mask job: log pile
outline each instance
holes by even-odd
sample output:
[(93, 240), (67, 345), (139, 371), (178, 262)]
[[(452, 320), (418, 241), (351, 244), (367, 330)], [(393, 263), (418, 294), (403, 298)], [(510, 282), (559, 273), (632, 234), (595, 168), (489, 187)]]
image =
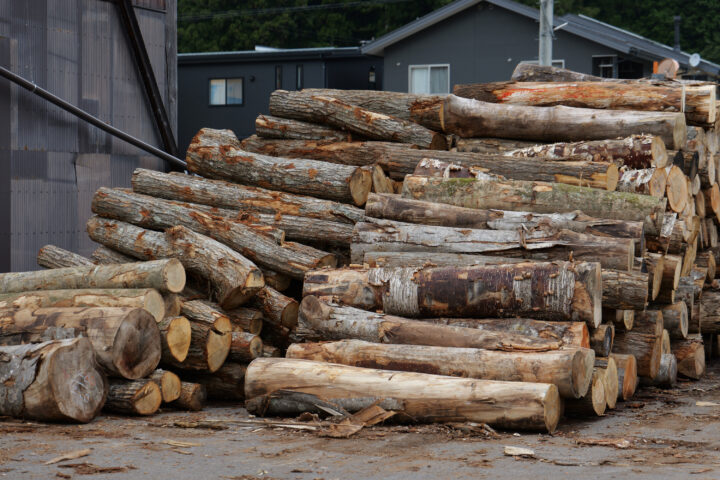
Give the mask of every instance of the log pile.
[[(48, 271), (0, 275), (0, 343), (25, 355), (24, 345), (88, 335), (105, 383), (98, 391), (106, 410), (129, 415), (150, 415), (160, 408), (201, 409), (207, 400), (243, 401), (253, 415), (327, 414), (328, 409), (351, 414), (375, 403), (419, 422), (473, 421), (499, 428), (553, 431), (565, 414), (584, 417), (608, 414), (640, 387), (665, 388), (705, 374), (705, 346), (720, 334), (720, 285), (715, 281), (720, 197), (714, 84), (681, 88), (671, 82), (604, 82), (594, 78), (568, 78), (569, 73), (523, 65), (512, 82), (455, 86), (454, 96), (315, 89), (271, 94), (269, 115), (258, 116), (255, 135), (241, 141), (229, 130), (201, 129), (186, 152), (189, 174), (135, 170), (131, 189), (100, 188), (94, 195), (87, 233), (100, 246), (89, 259), (49, 245), (38, 253), (38, 263)], [(22, 404), (6, 411), (23, 413)]]

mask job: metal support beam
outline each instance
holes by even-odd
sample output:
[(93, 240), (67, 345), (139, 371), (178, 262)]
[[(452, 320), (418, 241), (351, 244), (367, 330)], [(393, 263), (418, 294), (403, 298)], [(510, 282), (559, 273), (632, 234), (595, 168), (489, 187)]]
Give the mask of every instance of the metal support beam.
[(539, 65), (546, 66), (552, 66), (552, 51), (553, 29), (553, 14), (554, 0), (540, 0), (539, 23)]

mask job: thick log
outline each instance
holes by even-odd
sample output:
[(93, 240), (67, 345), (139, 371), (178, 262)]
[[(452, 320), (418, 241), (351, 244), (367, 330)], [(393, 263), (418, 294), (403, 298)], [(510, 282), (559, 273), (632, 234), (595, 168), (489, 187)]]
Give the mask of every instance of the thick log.
[(109, 264), (130, 263), (136, 261), (136, 259), (127, 255), (122, 254), (102, 245), (94, 250), (91, 256), (94, 263), (99, 265), (104, 264)]
[(618, 398), (618, 393), (620, 389), (618, 371), (615, 360), (611, 357), (600, 358), (596, 357), (595, 362), (595, 367), (598, 368), (603, 375), (604, 388), (606, 399), (607, 409), (615, 409)]
[(699, 306), (699, 321), (700, 325), (698, 330), (704, 334), (720, 334), (720, 292), (713, 290), (704, 290), (698, 302)]
[(597, 357), (607, 357), (610, 353), (612, 349), (614, 336), (614, 324), (602, 324), (590, 331), (590, 346), (594, 351)]
[(618, 391), (618, 400), (628, 401), (634, 394), (638, 385), (637, 364), (635, 355), (618, 354), (613, 353), (609, 356), (615, 361), (617, 367), (619, 388)]
[(89, 338), (95, 351), (99, 365), (109, 374), (135, 380), (144, 377), (156, 369), (161, 357), (161, 340), (156, 321), (147, 311), (139, 308), (105, 308), (72, 308), (8, 309), (0, 310), (0, 345), (13, 345), (84, 336)]
[(0, 291), (8, 293), (43, 290), (106, 288), (153, 288), (166, 292), (179, 293), (185, 286), (185, 272), (180, 261), (173, 259), (153, 261), (115, 265), (90, 265), (75, 267), (69, 267), (38, 271), (0, 274)]
[(307, 270), (324, 266), (331, 266), (335, 264), (335, 256), (310, 248), (300, 251), (290, 241), (280, 245), (273, 239), (245, 225), (216, 216), (208, 215), (188, 205), (103, 187), (95, 193), (92, 208), (95, 213), (104, 217), (123, 221), (147, 228), (163, 229), (181, 225), (201, 234), (211, 237), (235, 250), (250, 260), (262, 266), (288, 275), (294, 278), (301, 278)]
[(444, 101), (441, 112), (441, 122), (444, 132), (458, 135), (462, 137), (503, 137), (547, 142), (593, 140), (623, 137), (634, 134), (650, 134), (659, 136), (669, 149), (679, 149), (684, 145), (687, 137), (685, 117), (682, 113), (662, 112), (649, 112), (618, 110), (599, 110), (561, 106), (539, 107), (489, 103), (450, 95)]
[(661, 338), (664, 327), (664, 322), (662, 312), (661, 310), (651, 309), (642, 311), (637, 311), (635, 315), (635, 319), (632, 331), (636, 333), (644, 333)]
[(218, 332), (223, 333), (228, 333), (233, 330), (230, 318), (213, 303), (201, 300), (193, 300), (189, 301), (184, 301), (182, 305), (181, 312), (190, 322), (199, 322), (208, 325)]
[(644, 265), (648, 273), (649, 300), (656, 300), (659, 294), (662, 284), (665, 266), (664, 267), (665, 255), (648, 252), (644, 258)]
[(374, 369), (404, 371), (490, 380), (513, 381), (555, 384), (562, 398), (579, 398), (585, 395), (590, 383), (595, 353), (588, 349), (566, 350), (537, 353), (500, 352), (465, 348), (454, 348), (410, 345), (378, 344), (355, 340), (345, 340), (334, 342), (291, 344), (287, 351), (286, 357), (326, 362)]
[(212, 373), (216, 371), (221, 367), (228, 355), (230, 350), (232, 338), (229, 332), (215, 329), (212, 325), (205, 322), (197, 321), (190, 321), (191, 333), (191, 341), (187, 356), (182, 362), (171, 361), (168, 365), (185, 370), (206, 371)]
[(676, 301), (682, 301), (687, 305), (688, 319), (688, 333), (700, 333), (701, 324), (699, 303), (700, 295), (702, 291), (702, 287), (695, 285), (692, 277), (686, 276), (688, 277), (681, 277), (679, 286), (676, 292)]
[(641, 385), (646, 386), (651, 386), (670, 389), (675, 387), (677, 383), (678, 366), (676, 356), (670, 353), (671, 354), (663, 354), (661, 357), (660, 367), (657, 376), (651, 380), (643, 376), (640, 380)]
[(7, 293), (0, 293), (0, 308), (33, 309), (55, 307), (132, 307), (146, 309), (158, 322), (164, 318), (165, 306), (162, 296), (155, 289), (84, 289), (80, 290), (66, 289), (64, 290), (45, 290), (29, 292)]
[(187, 372), (183, 372), (183, 378), (194, 383), (202, 384), (205, 388), (207, 394), (207, 398), (212, 400), (229, 401), (244, 400), (244, 380), (246, 369), (246, 365), (229, 362), (225, 362), (221, 368), (212, 374)]
[(667, 174), (664, 169), (658, 168), (649, 168), (638, 170), (627, 170), (623, 172), (618, 181), (617, 190), (623, 192), (634, 193), (654, 196), (661, 199), (666, 193), (667, 179)]
[(92, 216), (87, 223), (87, 230), (90, 238), (124, 254), (144, 260), (151, 260), (159, 258), (177, 258), (186, 270), (207, 280), (220, 304), (227, 308), (234, 308), (243, 304), (264, 286), (262, 272), (250, 261), (229, 247), (213, 239), (194, 232), (183, 226), (173, 227), (165, 233), (156, 232), (124, 222)]
[(355, 339), (369, 342), (467, 348), (481, 348), (489, 350), (516, 351), (541, 351), (556, 350), (564, 345), (563, 340), (537, 338), (513, 333), (435, 324), (382, 314), (374, 313), (340, 305), (325, 299), (309, 296), (303, 299), (300, 308), (299, 322), (295, 335), (299, 338), (313, 341)]
[(255, 122), (256, 132), (259, 137), (281, 139), (316, 140), (322, 140), (334, 142), (347, 141), (352, 140), (352, 135), (348, 132), (338, 130), (313, 123), (261, 114), (257, 117)]
[(94, 265), (91, 260), (81, 255), (69, 251), (53, 245), (46, 245), (39, 250), (37, 257), (37, 262), (39, 266), (50, 269), (79, 266), (87, 266)]
[(621, 220), (642, 221), (649, 230), (658, 230), (663, 217), (666, 201), (655, 197), (622, 192), (613, 192), (556, 183), (550, 183), (519, 181), (500, 181), (473, 179), (451, 178), (450, 179), (406, 176), (403, 186), (403, 197), (418, 200), (422, 200), (478, 209), (499, 209), (515, 211), (527, 211), (535, 213), (562, 213), (574, 211), (580, 206), (585, 214), (599, 218), (613, 218)]
[(316, 271), (306, 275), (302, 295), (335, 295), (342, 303), (368, 309), (382, 308), (385, 313), (414, 318), (453, 317), (479, 318), (516, 316), (556, 321), (583, 321), (594, 327), (600, 324), (602, 315), (601, 302), (601, 273), (598, 263), (553, 262), (549, 263), (523, 263), (487, 266), (475, 266), (356, 270), (346, 269)]
[(603, 308), (608, 308), (620, 310), (643, 310), (648, 300), (648, 290), (649, 274), (632, 271), (621, 271), (602, 268), (602, 279), (603, 293), (602, 302)]
[(658, 372), (661, 356), (661, 338), (657, 335), (635, 331), (635, 326), (631, 332), (616, 332), (613, 344), (614, 353), (627, 354), (634, 355), (637, 360), (637, 372), (638, 376), (648, 377), (652, 379), (656, 377)]
[(231, 344), (230, 351), (227, 358), (231, 361), (236, 362), (249, 362), (256, 358), (262, 356), (263, 344), (259, 336), (243, 332), (231, 332)]
[(586, 417), (590, 415), (602, 416), (606, 409), (607, 405), (605, 389), (604, 373), (601, 369), (595, 368), (592, 375), (591, 385), (588, 392), (585, 397), (573, 400), (567, 400), (565, 403), (565, 415), (572, 416)]
[(677, 371), (681, 376), (695, 380), (702, 378), (704, 376), (706, 368), (705, 351), (701, 335), (697, 335), (687, 339), (672, 341), (672, 353), (677, 357)]
[(228, 317), (232, 324), (232, 331), (241, 331), (256, 335), (261, 334), (263, 323), (263, 315), (261, 311), (253, 308), (242, 307), (236, 309), (228, 310), (224, 312)]
[(162, 402), (162, 395), (160, 387), (153, 381), (148, 379), (141, 379), (137, 380), (111, 380), (110, 387), (106, 402), (103, 409), (107, 411), (129, 415), (152, 415), (159, 409)]
[(262, 269), (262, 272), (264, 279), (266, 285), (280, 292), (287, 290), (290, 286), (292, 280), (287, 276), (268, 269)]
[(393, 194), (395, 191), (394, 182), (389, 178), (385, 174), (382, 168), (376, 164), (371, 167), (372, 171), (372, 180), (373, 184), (372, 191), (378, 193)]
[(469, 421), (486, 423), (494, 427), (514, 429), (554, 431), (561, 412), (560, 398), (555, 385), (520, 382), (500, 382), (488, 380), (466, 379), (410, 372), (391, 372), (295, 359), (260, 358), (252, 362), (248, 367), (245, 380), (245, 393), (248, 400), (282, 390), (288, 390), (316, 395), (322, 399), (331, 401), (335, 398), (362, 397), (370, 396), (395, 399), (401, 403), (403, 413), (420, 422)]
[(172, 402), (172, 406), (178, 409), (193, 411), (199, 411), (204, 408), (207, 398), (207, 393), (204, 385), (197, 383), (185, 382), (184, 380), (181, 384), (181, 388), (180, 395), (176, 401)]
[(163, 364), (168, 364), (176, 362), (183, 362), (188, 354), (191, 342), (191, 327), (189, 321), (184, 317), (165, 317), (158, 325), (161, 337), (161, 360)]
[(179, 398), (181, 391), (181, 382), (179, 377), (175, 373), (157, 368), (148, 378), (157, 384), (160, 388), (163, 403), (168, 403), (176, 400)]
[(665, 291), (674, 290), (678, 287), (681, 274), (682, 264), (683, 258), (677, 255), (666, 255), (664, 258), (662, 280), (660, 290)]
[(667, 330), (671, 338), (678, 339), (687, 338), (688, 332), (688, 309), (686, 303), (683, 301), (678, 301), (671, 305), (665, 306), (661, 309), (664, 329)]
[(292, 329), (297, 325), (298, 309), (298, 302), (292, 298), (286, 296), (275, 290), (270, 287), (266, 287), (258, 292), (253, 302), (253, 306), (262, 312), (266, 321), (274, 325)]
[(605, 268), (612, 268), (620, 270), (630, 270), (633, 262), (635, 249), (634, 240), (582, 234), (565, 230), (548, 232), (540, 230), (523, 232), (507, 230), (491, 230), (467, 229), (410, 224), (386, 220), (376, 220), (372, 222), (359, 222), (354, 228), (351, 249), (351, 263), (361, 264), (364, 256), (368, 252), (379, 251), (410, 251), (423, 252), (492, 254), (513, 257), (518, 257), (548, 261), (573, 259), (577, 261), (599, 262)]
[(488, 102), (516, 105), (547, 107), (561, 105), (591, 109), (623, 110), (667, 112), (682, 112), (689, 123), (697, 125), (714, 125), (716, 118), (716, 89), (714, 85), (681, 85), (676, 86), (641, 83), (587, 82), (515, 82), (511, 81), (461, 85), (455, 85), (453, 92), (456, 96)]
[(345, 102), (336, 98), (304, 92), (290, 92), (282, 90), (277, 90), (270, 95), (270, 113), (275, 116), (324, 124), (356, 134), (369, 139), (391, 141), (416, 145), (423, 148), (442, 150), (447, 149), (447, 143), (444, 136), (410, 121), (365, 109), (359, 106)]
[(614, 139), (535, 145), (508, 151), (505, 155), (516, 157), (542, 157), (548, 160), (561, 159), (571, 157), (589, 161), (610, 162), (633, 169), (664, 168), (668, 162), (668, 155), (664, 143), (660, 137), (649, 135), (633, 135), (622, 139)]
[(88, 423), (100, 412), (109, 390), (107, 380), (97, 366), (92, 345), (86, 337), (23, 345), (0, 346), (0, 354), (3, 359), (0, 369), (0, 375), (3, 379), (0, 407), (0, 415), (26, 418), (40, 421)]

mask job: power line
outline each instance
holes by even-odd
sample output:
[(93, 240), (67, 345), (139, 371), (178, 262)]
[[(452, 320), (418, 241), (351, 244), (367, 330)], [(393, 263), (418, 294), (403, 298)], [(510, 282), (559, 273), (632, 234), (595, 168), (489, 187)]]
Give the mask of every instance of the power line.
[(355, 1), (343, 3), (282, 7), (275, 7), (254, 9), (236, 10), (208, 14), (188, 15), (183, 15), (178, 17), (178, 22), (200, 21), (216, 19), (232, 18), (244, 16), (252, 16), (292, 12), (299, 12), (323, 10), (351, 8), (365, 6), (372, 6), (385, 4), (402, 3), (411, 1), (413, 0), (365, 0), (363, 1)]

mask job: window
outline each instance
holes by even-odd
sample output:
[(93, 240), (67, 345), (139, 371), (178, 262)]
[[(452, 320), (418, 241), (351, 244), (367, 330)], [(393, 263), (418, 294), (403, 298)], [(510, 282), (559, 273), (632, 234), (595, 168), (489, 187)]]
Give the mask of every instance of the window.
[[(551, 63), (553, 67), (561, 68), (565, 68), (565, 63), (564, 59), (553, 59)], [(522, 61), (519, 63), (538, 65), (540, 61), (536, 60), (530, 60), (526, 61)]]
[(304, 88), (303, 85), (304, 81), (303, 74), (303, 66), (302, 64), (298, 64), (297, 66), (296, 64), (296, 90), (301, 90)]
[(227, 79), (210, 79), (209, 84), (209, 105), (243, 105), (243, 78), (229, 78)]
[(409, 68), (409, 93), (425, 94), (449, 93), (449, 65), (411, 65)]
[(605, 78), (618, 78), (618, 65), (617, 56), (613, 55), (608, 56), (593, 56), (592, 60), (593, 64), (593, 75)]
[(275, 89), (282, 89), (282, 66), (277, 65), (275, 68)]

